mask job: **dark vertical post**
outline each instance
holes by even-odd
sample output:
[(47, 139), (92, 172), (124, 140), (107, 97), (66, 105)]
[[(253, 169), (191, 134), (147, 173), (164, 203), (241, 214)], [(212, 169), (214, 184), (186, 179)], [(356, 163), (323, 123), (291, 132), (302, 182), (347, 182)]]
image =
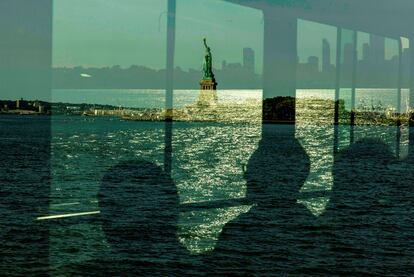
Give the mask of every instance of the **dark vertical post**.
[(341, 79), (340, 81), (341, 67), (341, 59), (342, 39), (342, 28), (338, 26), (337, 31), (337, 37), (336, 48), (337, 46), (336, 53), (336, 75), (335, 96), (335, 113), (334, 124), (337, 125), (339, 124), (339, 101), (340, 87)]
[[(402, 77), (403, 71), (402, 56), (403, 52), (402, 41), (400, 37), (398, 40), (398, 48), (399, 52), (398, 61), (398, 78), (397, 99), (397, 113), (399, 117), (402, 113), (402, 102), (401, 104), (402, 98), (401, 94), (402, 86)], [(400, 158), (401, 154), (400, 148), (401, 142), (401, 128), (402, 128), (400, 119), (398, 119), (397, 122), (396, 146), (396, 154), (397, 158)]]
[(410, 73), (410, 88), (409, 103), (409, 107), (410, 109), (414, 109), (414, 36), (410, 38), (409, 43), (409, 47)]
[(337, 31), (336, 52), (336, 74), (335, 95), (335, 100), (334, 121), (334, 152), (335, 154), (338, 150), (339, 138), (339, 103), (340, 91), (340, 87), (341, 79), (340, 81), (341, 67), (341, 60), (342, 38), (342, 28), (338, 26)]
[[(173, 105), (173, 80), (174, 64), (175, 42), (175, 29), (176, 7), (176, 0), (168, 0), (167, 25), (167, 50), (166, 73), (166, 99), (165, 106), (166, 110), (171, 112)], [(167, 113), (169, 115), (173, 115), (168, 113)], [(172, 118), (167, 118), (170, 119)]]
[(52, 11), (52, 0), (25, 1), (23, 0), (0, 0), (0, 34), (1, 38), (0, 49), (0, 98), (14, 100), (18, 98), (23, 98), (27, 100), (37, 100), (51, 101), (51, 61)]
[(353, 143), (354, 141), (354, 134), (355, 116), (356, 96), (356, 88), (357, 68), (358, 57), (357, 52), (357, 31), (353, 31), (353, 54), (352, 75), (352, 80), (351, 101), (351, 109), (350, 138), (350, 142)]
[[(1, 151), (0, 160), (0, 216), (1, 220), (0, 229), (0, 276), (48, 275), (49, 263), (49, 224), (35, 219), (40, 216), (47, 214), (49, 210), (51, 167), (50, 158), (51, 127), (50, 116), (39, 116), (33, 117), (11, 116), (7, 127), (3, 122), (0, 127), (0, 147)], [(15, 100), (21, 97), (27, 100), (36, 100), (51, 101), (52, 25), (52, 0), (38, 0), (34, 1), (20, 0), (0, 0), (0, 100)]]
[(297, 18), (289, 14), (285, 11), (273, 10), (264, 12), (264, 48), (263, 83), (263, 98), (267, 99), (279, 96), (285, 96), (296, 97), (296, 75), (297, 53)]
[(285, 127), (294, 133), (295, 111), (296, 83), (297, 47), (297, 18), (284, 9), (275, 8), (264, 11), (264, 53), (263, 76), (263, 123), (275, 122), (276, 123), (290, 123), (293, 127)]
[(352, 110), (354, 110), (356, 105), (356, 91), (357, 71), (357, 64), (358, 60), (357, 45), (357, 33), (355, 30), (353, 33), (353, 55), (352, 74), (352, 97), (351, 102)]
[(164, 168), (165, 172), (169, 174), (171, 173), (172, 165), (172, 128), (173, 122), (170, 120), (166, 120), (165, 123), (165, 137), (164, 144), (165, 142), (164, 157)]
[[(412, 119), (413, 121), (414, 119), (414, 115), (413, 111), (414, 107), (414, 36), (411, 36), (409, 42), (409, 50), (410, 70), (410, 88), (409, 103), (410, 115), (409, 113), (410, 123)], [(409, 154), (414, 153), (414, 134), (413, 132), (409, 132)]]
[(398, 80), (397, 99), (397, 113), (401, 114), (402, 112), (402, 107), (401, 103), (402, 99), (401, 97), (402, 85), (403, 65), (402, 61), (403, 49), (401, 38), (399, 38), (398, 41), (398, 48), (399, 52), (398, 61)]
[(173, 83), (174, 63), (175, 41), (175, 34), (176, 4), (176, 0), (168, 0), (168, 8), (167, 15), (168, 13), (167, 26), (167, 51), (166, 74), (166, 87), (165, 110), (165, 139), (164, 162), (164, 168), (167, 173), (171, 173), (172, 153), (172, 129), (173, 107), (173, 90), (174, 86)]

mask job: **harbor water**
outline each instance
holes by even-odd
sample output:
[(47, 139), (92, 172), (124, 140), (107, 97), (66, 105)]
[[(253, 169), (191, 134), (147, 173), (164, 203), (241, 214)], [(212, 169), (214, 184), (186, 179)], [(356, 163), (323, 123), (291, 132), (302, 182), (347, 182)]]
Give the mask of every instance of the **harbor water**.
[[(0, 176), (8, 188), (1, 193), (4, 205), (1, 220), (4, 259), (0, 261), (1, 266), (24, 275), (32, 275), (47, 271), (53, 276), (152, 275), (201, 275), (224, 276), (232, 272), (281, 275), (321, 274), (326, 275), (372, 274), (385, 275), (414, 273), (413, 209), (414, 153), (410, 152), (408, 138), (414, 129), (408, 127), (363, 125), (352, 128), (348, 125), (334, 126), (322, 118), (310, 122), (303, 119), (313, 111), (306, 105), (297, 110), (297, 122), (292, 136), (288, 125), (273, 125), (264, 136), (262, 124), (125, 121), (116, 117), (53, 116), (49, 117), (7, 115), (0, 118), (2, 161)], [(135, 90), (125, 91), (72, 91), (54, 90), (53, 102), (101, 104), (144, 108), (163, 107), (164, 92)], [(393, 92), (366, 90), (359, 93), (357, 105), (396, 107)], [(240, 102), (261, 98), (261, 91), (218, 91), (219, 102)], [(195, 91), (180, 91), (175, 94), (174, 105), (180, 108), (197, 100)], [(298, 97), (334, 99), (332, 90), (308, 91), (298, 91)], [(33, 265), (26, 271), (23, 265), (29, 261), (22, 253), (33, 253)], [(21, 218), (12, 217), (9, 211), (13, 207), (20, 210)], [(326, 107), (326, 118), (333, 118), (333, 108)], [(10, 194), (17, 194), (19, 203), (10, 203)], [(23, 249), (14, 253), (7, 250), (17, 248)], [(248, 253), (255, 253), (255, 257), (247, 257)]]

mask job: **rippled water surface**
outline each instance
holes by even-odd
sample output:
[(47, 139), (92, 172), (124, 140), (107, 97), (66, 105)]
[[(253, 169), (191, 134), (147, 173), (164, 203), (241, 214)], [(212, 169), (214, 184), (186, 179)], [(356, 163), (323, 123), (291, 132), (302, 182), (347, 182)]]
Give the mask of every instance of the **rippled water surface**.
[[(74, 103), (103, 104), (127, 107), (154, 108), (163, 108), (165, 105), (165, 90), (124, 89), (54, 89), (52, 93), (52, 101), (57, 102)], [(397, 89), (365, 89), (361, 88), (356, 90), (356, 106), (366, 107), (379, 106), (383, 108), (397, 108)], [(218, 90), (217, 92), (219, 102), (241, 102), (251, 98), (256, 99), (261, 98), (262, 90)], [(186, 105), (193, 104), (197, 99), (199, 92), (198, 90), (174, 90), (174, 107), (182, 107)], [(334, 99), (335, 91), (331, 89), (299, 89), (296, 96), (300, 98), (311, 97), (326, 99)], [(339, 97), (345, 100), (346, 109), (350, 109), (351, 105), (351, 89), (341, 89)], [(405, 112), (408, 105), (408, 97), (409, 91), (406, 89), (402, 89), (402, 107)]]
[[(0, 221), (5, 227), (3, 241), (7, 241), (6, 253), (11, 253), (8, 263), (20, 254), (7, 252), (14, 247), (39, 241), (39, 253), (48, 258), (32, 267), (39, 271), (50, 270), (56, 276), (100, 275), (104, 272), (117, 276), (121, 272), (134, 272), (138, 275), (194, 275), (204, 273), (215, 276), (241, 272), (281, 275), (311, 273), (329, 275), (338, 272), (343, 275), (361, 274), (406, 275), (414, 271), (413, 218), (414, 161), (408, 146), (409, 127), (377, 126), (332, 126), (333, 108), (331, 104), (320, 106), (304, 101), (297, 108), (297, 124), (293, 132), (286, 125), (274, 125), (262, 135), (262, 126), (258, 124), (241, 124), (178, 122), (173, 123), (128, 121), (110, 117), (84, 117), (54, 116), (47, 118), (8, 116), (0, 119), (2, 142), (2, 148), (11, 158), (1, 160), (3, 181), (14, 185), (2, 193), (2, 203), (8, 207), (23, 207), (19, 212), (27, 215), (19, 222), (6, 213)], [(67, 218), (36, 221), (40, 216), (90, 213)], [(23, 205), (10, 202), (12, 192), (23, 195), (18, 199), (29, 199)], [(23, 247), (20, 253), (31, 252)]]
[[(221, 231), (243, 214), (250, 214), (255, 202), (244, 202), (249, 196), (245, 173), (253, 153), (258, 149), (261, 136), (261, 125), (204, 123), (172, 123), (172, 138), (171, 177), (176, 187), (179, 199), (179, 207), (177, 211), (177, 241), (190, 257), (208, 257), (209, 263), (215, 252), (222, 259), (227, 259), (222, 250), (216, 250), (217, 244), (221, 242)], [(100, 210), (97, 196), (102, 185), (102, 177), (122, 162), (150, 161), (164, 168), (166, 148), (166, 125), (162, 122), (129, 122), (111, 118), (87, 118), (55, 117), (52, 121), (52, 197), (51, 214)], [(330, 202), (335, 193), (335, 167), (337, 156), (334, 155), (334, 129), (332, 125), (324, 123), (318, 125), (303, 121), (299, 115), (295, 136), (309, 159), (309, 171), (299, 188), (296, 205), (301, 205), (308, 214), (303, 224), (312, 219), (312, 224), (326, 224), (326, 214), (332, 214), (337, 204)], [(51, 228), (50, 249), (52, 264), (58, 268), (64, 267), (68, 260), (82, 264), (96, 255), (103, 257), (113, 255), (101, 224), (93, 221)], [(390, 127), (359, 126), (354, 129), (355, 141), (371, 138), (387, 145), (392, 159), (397, 160), (382, 169), (375, 169), (374, 175), (390, 178), (388, 182), (394, 182), (398, 179), (406, 183), (410, 182), (413, 175), (389, 174), (383, 170), (392, 168), (411, 165), (406, 163), (398, 164), (396, 149), (404, 153), (404, 143), (400, 143), (398, 149), (396, 138), (396, 128)], [(339, 128), (340, 139), (339, 150), (346, 151), (349, 145), (350, 127), (343, 126)], [(288, 176), (296, 176), (294, 168), (298, 166), (287, 161), (268, 160), (277, 164), (274, 170), (285, 172), (293, 171)], [(343, 182), (351, 184), (359, 178), (346, 176)], [(345, 173), (354, 174), (354, 169), (348, 169), (346, 163), (342, 169)], [(363, 234), (363, 229), (355, 233), (354, 244)], [(296, 231), (299, 236), (307, 234), (305, 229), (301, 232), (299, 222)], [(316, 255), (324, 255), (318, 249), (312, 259), (322, 262)], [(397, 220), (401, 210), (394, 210), (395, 214)], [(360, 163), (371, 171), (370, 164)], [(315, 235), (311, 233), (309, 239), (310, 244)], [(246, 232), (246, 237), (239, 240), (248, 240), (249, 232)], [(62, 239), (68, 235), (72, 243), (68, 244), (68, 238)], [(284, 180), (288, 186), (290, 177)], [(230, 266), (219, 263), (219, 267)], [(293, 210), (292, 217), (298, 212)], [(294, 263), (288, 266), (295, 268)], [(299, 219), (304, 215), (296, 215)]]

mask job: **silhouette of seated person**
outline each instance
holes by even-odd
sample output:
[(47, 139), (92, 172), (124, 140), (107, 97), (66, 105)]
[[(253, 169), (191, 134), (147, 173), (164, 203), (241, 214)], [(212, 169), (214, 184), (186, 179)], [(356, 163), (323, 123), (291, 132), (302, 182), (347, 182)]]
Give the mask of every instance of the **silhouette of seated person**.
[(162, 168), (153, 163), (141, 160), (123, 162), (111, 168), (104, 176), (99, 194), (100, 216), (103, 230), (110, 247), (110, 255), (83, 264), (84, 272), (81, 273), (96, 276), (172, 276), (182, 267), (181, 259), (186, 252), (180, 246), (176, 236), (179, 199), (175, 185), (169, 175), (164, 172)]
[(412, 209), (403, 199), (411, 190), (407, 186), (407, 177), (400, 174), (402, 167), (402, 162), (398, 161), (388, 147), (379, 141), (367, 139), (353, 144), (345, 151), (336, 156), (333, 172), (334, 176), (334, 184), (329, 206), (321, 219), (326, 222), (327, 242), (329, 246), (329, 252), (324, 254), (332, 259), (332, 263), (326, 265), (326, 269), (341, 275), (365, 275), (369, 274), (380, 275), (394, 274), (402, 276), (407, 274), (409, 269), (413, 274), (413, 235), (412, 220), (408, 220), (408, 210)]
[(253, 205), (249, 212), (243, 214), (225, 226), (220, 236), (215, 249), (208, 258), (208, 266), (212, 276), (239, 275), (281, 275), (297, 270), (302, 265), (299, 255), (303, 255), (304, 249), (311, 247), (303, 237), (302, 228), (308, 224), (313, 224), (313, 216), (302, 205), (297, 203), (300, 188), (304, 183), (309, 172), (310, 164), (309, 159), (301, 145), (294, 137), (294, 125), (279, 125), (263, 124), (262, 138), (258, 148), (250, 158), (245, 175), (247, 182), (247, 198)]

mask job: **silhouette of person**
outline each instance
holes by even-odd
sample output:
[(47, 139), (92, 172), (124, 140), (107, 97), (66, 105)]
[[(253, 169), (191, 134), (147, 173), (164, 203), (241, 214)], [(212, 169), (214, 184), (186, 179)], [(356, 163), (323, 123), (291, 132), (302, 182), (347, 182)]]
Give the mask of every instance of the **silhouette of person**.
[(311, 248), (310, 241), (302, 238), (301, 230), (305, 227), (313, 224), (313, 216), (301, 205), (297, 203), (298, 194), (308, 175), (310, 164), (309, 159), (301, 145), (294, 137), (294, 125), (265, 125), (263, 127), (263, 135), (257, 149), (250, 159), (246, 170), (247, 190), (247, 198), (253, 205), (249, 212), (243, 214), (226, 225), (221, 234), (215, 250), (206, 259), (210, 273), (215, 276), (236, 275), (240, 276), (259, 275), (282, 275), (291, 272), (300, 273), (301, 261), (299, 257), (307, 248)]
[(183, 258), (186, 253), (177, 240), (177, 223), (179, 199), (175, 185), (170, 177), (162, 168), (155, 164), (144, 160), (132, 160), (123, 162), (111, 168), (103, 178), (99, 195), (100, 216), (103, 230), (107, 240), (111, 247), (109, 255), (83, 264), (83, 274), (94, 276), (168, 276), (181, 275), (180, 271), (188, 262)]
[(324, 254), (333, 258), (334, 263), (326, 265), (327, 269), (341, 275), (365, 275), (369, 274), (380, 275), (405, 275), (409, 272), (413, 273), (413, 226), (407, 220), (407, 212), (411, 208), (402, 200), (407, 194), (407, 177), (400, 174), (403, 167), (386, 145), (376, 140), (367, 139), (353, 144), (345, 151), (337, 155), (334, 166), (334, 183), (332, 195), (326, 212), (320, 219), (326, 221), (330, 229), (328, 235), (329, 253)]

